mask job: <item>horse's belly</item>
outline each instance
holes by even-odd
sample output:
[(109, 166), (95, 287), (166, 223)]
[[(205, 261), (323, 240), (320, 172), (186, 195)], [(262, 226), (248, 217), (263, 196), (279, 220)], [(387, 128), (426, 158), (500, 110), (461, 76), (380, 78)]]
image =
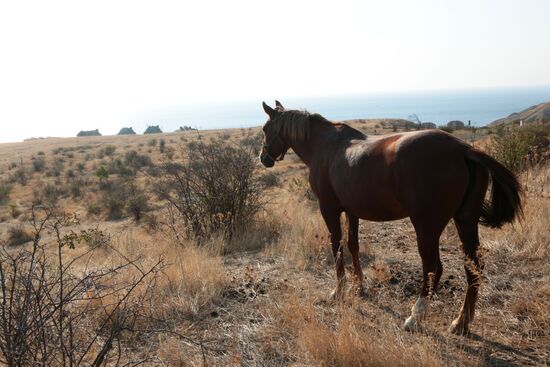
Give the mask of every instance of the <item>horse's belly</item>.
[(344, 209), (349, 212), (362, 219), (374, 221), (387, 221), (396, 220), (408, 217), (408, 214), (398, 201), (388, 198), (386, 200), (366, 199), (363, 200), (357, 199), (352, 202), (347, 203), (343, 203)]

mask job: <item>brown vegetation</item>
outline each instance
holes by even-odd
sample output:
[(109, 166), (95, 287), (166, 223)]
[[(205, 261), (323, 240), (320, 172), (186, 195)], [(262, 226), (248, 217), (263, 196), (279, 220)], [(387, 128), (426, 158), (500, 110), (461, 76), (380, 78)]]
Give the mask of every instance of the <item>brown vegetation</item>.
[[(53, 366), (70, 364), (71, 358), (84, 355), (79, 364), (195, 366), (241, 365), (246, 366), (327, 366), (548, 365), (550, 338), (550, 232), (550, 166), (543, 160), (533, 163), (520, 154), (522, 183), (526, 189), (525, 220), (498, 230), (481, 230), (485, 269), (478, 316), (468, 337), (449, 336), (445, 330), (460, 307), (465, 285), (459, 241), (453, 226), (446, 228), (441, 244), (444, 275), (423, 330), (412, 334), (399, 329), (411, 307), (420, 284), (421, 270), (413, 229), (408, 220), (384, 223), (363, 222), (360, 227), (361, 259), (366, 276), (367, 298), (357, 298), (350, 283), (343, 303), (328, 300), (334, 277), (327, 233), (306, 180), (305, 166), (291, 153), (271, 171), (256, 168), (254, 149), (258, 142), (258, 129), (223, 131), (190, 131), (165, 134), (151, 147), (151, 136), (90, 137), (83, 139), (48, 139), (0, 146), (0, 237), (2, 241), (0, 282), (6, 290), (16, 284), (19, 294), (35, 295), (38, 287), (24, 288), (45, 281), (46, 303), (33, 309), (52, 309), (50, 320), (28, 311), (26, 320), (39, 319), (41, 327), (26, 332), (44, 332), (52, 338), (30, 338), (27, 343), (6, 343), (18, 325), (0, 323), (0, 362), (7, 365), (29, 365), (33, 357)], [(245, 155), (237, 162), (213, 161), (218, 170), (229, 170), (224, 178), (250, 173), (251, 189), (263, 205), (245, 216), (245, 225), (237, 225), (231, 239), (213, 228), (206, 240), (197, 241), (194, 236), (178, 236), (165, 228), (174, 218), (165, 199), (157, 196), (161, 175), (169, 167), (185, 167), (190, 153), (199, 154), (213, 139), (248, 153), (254, 160), (251, 167)], [(352, 124), (369, 134), (391, 132), (394, 125), (385, 120), (359, 121)], [(37, 241), (33, 208), (54, 213)], [(60, 311), (60, 260), (66, 290), (75, 284), (87, 284), (66, 298)], [(14, 273), (13, 263), (37, 282), (10, 283)], [(22, 318), (20, 303), (14, 298), (2, 308)], [(38, 253), (36, 273), (29, 273), (29, 254)], [(495, 137), (474, 143), (487, 150)], [(64, 218), (57, 235), (54, 218)], [(470, 132), (458, 132), (469, 138), (480, 137)], [(81, 348), (87, 340), (92, 346), (87, 352)], [(95, 175), (102, 166), (105, 173)]]

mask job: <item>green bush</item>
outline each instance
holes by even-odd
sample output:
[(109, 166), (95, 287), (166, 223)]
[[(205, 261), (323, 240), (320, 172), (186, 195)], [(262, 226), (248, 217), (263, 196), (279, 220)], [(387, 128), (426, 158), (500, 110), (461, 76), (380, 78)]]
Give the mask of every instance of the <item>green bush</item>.
[(107, 170), (104, 166), (102, 166), (96, 170), (95, 174), (99, 179), (101, 181), (107, 180), (109, 176), (109, 172)]
[(90, 130), (86, 131), (82, 130), (77, 134), (77, 137), (97, 136), (101, 136), (102, 134), (98, 131), (100, 130), (96, 129), (94, 130)]
[(529, 125), (519, 128), (513, 128), (507, 129), (503, 127), (498, 127), (490, 149), (490, 154), (511, 170), (517, 173), (522, 171), (530, 166), (539, 164), (550, 160), (550, 126), (544, 125)]
[(119, 132), (117, 135), (134, 135), (136, 134), (132, 127), (123, 127)]
[(144, 134), (151, 134), (162, 133), (162, 131), (159, 126), (160, 125), (154, 125), (152, 126), (148, 126), (144, 132)]

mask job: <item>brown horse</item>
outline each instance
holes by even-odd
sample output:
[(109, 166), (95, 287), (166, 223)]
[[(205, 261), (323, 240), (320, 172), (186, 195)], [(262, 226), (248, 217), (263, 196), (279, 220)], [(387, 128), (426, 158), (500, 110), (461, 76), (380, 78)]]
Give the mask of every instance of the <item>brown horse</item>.
[[(455, 333), (464, 333), (473, 319), (480, 281), (481, 267), (477, 252), (479, 244), (478, 222), (494, 228), (514, 220), (521, 212), (521, 187), (514, 175), (494, 159), (448, 133), (438, 130), (428, 130), (380, 136), (367, 136), (345, 124), (330, 122), (320, 115), (296, 110), (286, 110), (277, 100), (275, 110), (263, 102), (263, 107), (269, 118), (263, 128), (265, 138), (260, 160), (264, 166), (271, 167), (291, 148), (309, 168), (309, 182), (319, 201), (320, 210), (330, 233), (332, 249), (336, 264), (337, 284), (333, 296), (341, 296), (345, 278), (340, 218), (342, 212), (346, 213), (348, 221), (348, 245), (353, 261), (354, 272), (361, 292), (363, 275), (358, 255), (358, 220), (387, 221), (409, 217), (417, 233), (417, 243), (423, 266), (423, 282), (419, 297), (404, 324), (406, 330), (416, 329), (427, 312), (430, 291), (436, 288), (443, 270), (439, 252), (439, 238), (446, 225), (453, 218), (465, 253), (465, 268), (468, 286), (460, 314), (452, 323), (449, 330)], [(491, 199), (486, 203), (485, 197), (489, 182), (489, 175), (492, 179)]]

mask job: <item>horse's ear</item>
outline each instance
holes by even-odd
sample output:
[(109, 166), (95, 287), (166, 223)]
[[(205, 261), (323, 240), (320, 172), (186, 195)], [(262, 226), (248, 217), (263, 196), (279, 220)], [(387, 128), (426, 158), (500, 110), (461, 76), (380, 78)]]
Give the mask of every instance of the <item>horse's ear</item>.
[(282, 104), (278, 101), (276, 99), (275, 103), (276, 109), (279, 111), (284, 111), (285, 109)]
[(263, 108), (266, 114), (268, 114), (270, 117), (271, 118), (275, 115), (276, 111), (265, 103), (266, 102), (262, 102)]

